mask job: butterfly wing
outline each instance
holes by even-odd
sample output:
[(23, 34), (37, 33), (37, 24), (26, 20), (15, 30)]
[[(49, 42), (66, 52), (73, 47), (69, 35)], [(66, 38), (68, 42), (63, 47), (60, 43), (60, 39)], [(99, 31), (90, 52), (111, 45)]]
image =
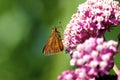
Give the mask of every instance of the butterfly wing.
[(56, 31), (53, 33), (52, 34), (48, 40), (44, 48), (43, 49), (43, 53), (48, 55), (49, 54), (54, 54), (63, 50), (64, 47), (63, 46), (62, 40), (59, 32)]

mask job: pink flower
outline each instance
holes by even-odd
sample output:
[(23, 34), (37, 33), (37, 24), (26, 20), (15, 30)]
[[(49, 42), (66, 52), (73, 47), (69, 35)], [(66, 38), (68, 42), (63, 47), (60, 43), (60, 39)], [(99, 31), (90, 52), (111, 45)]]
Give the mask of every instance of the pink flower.
[(89, 39), (84, 42), (84, 43), (76, 45), (78, 46), (76, 47), (71, 55), (71, 59), (70, 62), (71, 66), (76, 66), (78, 67), (74, 70), (70, 71), (68, 70), (63, 72), (61, 76), (58, 77), (58, 80), (95, 80), (96, 76), (101, 76), (109, 74), (109, 70), (113, 67), (114, 63), (114, 55), (118, 52), (117, 45), (118, 45), (117, 42), (113, 41), (114, 40), (106, 41), (102, 38), (89, 38)]
[(62, 75), (58, 76), (58, 80), (75, 80), (76, 76), (75, 72), (74, 71), (74, 70), (69, 71), (71, 70), (67, 70), (63, 72)]
[(120, 6), (119, 2), (112, 0), (88, 0), (84, 3), (79, 5), (77, 12), (78, 13), (73, 14), (72, 18), (69, 23), (66, 27), (66, 28), (64, 32), (64, 38), (63, 43), (66, 48), (67, 46), (67, 52), (72, 53), (72, 50), (76, 48), (76, 45), (82, 43), (87, 39), (91, 37), (101, 37), (103, 36), (105, 31), (107, 30), (109, 31), (113, 25), (120, 25)]
[[(76, 66), (76, 69), (74, 70), (68, 70), (63, 72), (58, 78), (58, 80), (96, 80), (94, 79), (98, 76), (101, 76), (109, 74), (109, 70), (113, 67), (114, 63), (114, 57), (115, 55), (118, 51), (118, 44), (117, 42), (112, 40), (108, 41), (105, 41), (104, 34), (106, 31), (110, 31), (110, 30), (113, 25), (118, 26), (116, 25), (120, 25), (120, 5), (118, 1), (110, 0), (88, 0), (84, 3), (79, 5), (77, 12), (74, 14), (73, 14), (72, 18), (66, 28), (64, 32), (64, 38), (63, 43), (66, 48), (66, 53), (69, 53), (71, 57), (70, 64), (72, 66)], [(120, 75), (118, 75), (118, 80), (120, 80)]]
[(100, 76), (107, 74), (109, 74), (109, 70), (113, 67), (114, 63), (114, 55), (118, 52), (117, 45), (118, 45), (117, 42), (116, 42), (112, 40), (108, 41), (104, 41), (104, 39), (102, 38), (89, 38), (89, 39), (84, 42), (84, 43), (76, 45), (78, 46), (76, 47), (71, 55), (71, 58), (70, 62), (71, 66), (75, 66), (76, 64), (77, 68), (86, 70), (86, 76), (90, 78), (94, 78), (99, 75), (102, 75)]
[(120, 71), (119, 69), (117, 76), (117, 80), (120, 80)]

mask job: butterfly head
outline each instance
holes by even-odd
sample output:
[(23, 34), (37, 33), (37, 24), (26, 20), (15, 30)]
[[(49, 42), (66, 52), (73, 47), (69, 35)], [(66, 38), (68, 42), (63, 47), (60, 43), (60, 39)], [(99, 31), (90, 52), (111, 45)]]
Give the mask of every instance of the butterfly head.
[(54, 25), (52, 28), (52, 33), (57, 31), (57, 29)]

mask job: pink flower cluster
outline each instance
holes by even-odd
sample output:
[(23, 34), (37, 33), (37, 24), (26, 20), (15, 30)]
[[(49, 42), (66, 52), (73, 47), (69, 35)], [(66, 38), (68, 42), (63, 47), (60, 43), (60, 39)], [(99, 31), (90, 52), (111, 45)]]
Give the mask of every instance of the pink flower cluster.
[(61, 76), (58, 76), (58, 80), (95, 80), (95, 78), (90, 78), (90, 77), (86, 75), (86, 73), (85, 69), (83, 69), (77, 68), (77, 69), (73, 71), (74, 70), (69, 71), (71, 70), (67, 70), (63, 72)]
[(113, 67), (114, 63), (114, 56), (117, 52), (118, 51), (117, 48), (117, 42), (116, 42), (112, 40), (111, 40), (107, 42), (102, 39), (104, 38), (91, 38), (87, 40), (82, 44), (78, 44), (75, 50), (71, 56), (72, 56), (71, 60), (70, 61), (71, 66), (75, 66), (73, 65), (79, 66), (77, 67), (81, 69), (83, 68), (87, 68), (85, 69), (86, 71), (86, 75), (89, 76), (96, 77), (94, 76), (108, 74), (110, 69)]
[[(109, 74), (109, 70), (113, 67), (114, 63), (114, 57), (115, 55), (118, 51), (118, 44), (117, 42), (112, 40), (106, 41), (104, 35), (104, 34), (106, 31), (110, 31), (111, 27), (115, 26), (120, 25), (120, 6), (119, 2), (112, 0), (87, 0), (86, 2), (80, 5), (79, 6), (77, 12), (72, 17), (64, 32), (64, 38), (63, 43), (66, 48), (66, 52), (69, 53), (70, 53), (71, 58), (70, 63), (71, 66), (76, 66), (76, 69), (74, 70), (68, 70), (63, 72), (58, 78), (58, 80), (94, 80), (97, 78), (95, 77), (103, 76)], [(119, 80), (119, 78), (117, 79)]]
[(72, 17), (72, 18), (66, 28), (64, 32), (64, 37), (65, 35), (63, 42), (64, 46), (67, 47), (67, 52), (73, 53), (72, 52), (72, 51), (76, 46), (76, 44), (82, 43), (87, 39), (91, 37), (102, 37), (107, 29), (109, 31), (114, 24), (115, 26), (120, 24), (120, 5), (118, 1), (110, 0), (88, 0), (84, 3), (79, 5), (77, 12), (78, 13), (75, 13)]
[(74, 71), (73, 70), (69, 71), (71, 70), (67, 70), (61, 73), (63, 74), (60, 76), (58, 76), (58, 80), (76, 80), (76, 75)]
[(71, 79), (66, 79), (66, 76), (69, 74), (63, 74), (57, 79), (60, 80), (95, 80), (95, 77), (99, 75), (102, 76), (109, 73), (109, 70), (113, 67), (114, 63), (114, 56), (117, 52), (118, 51), (117, 48), (117, 44), (118, 46), (117, 42), (116, 42), (112, 40), (108, 41), (108, 42), (103, 40), (103, 38), (90, 38), (87, 40), (82, 44), (78, 44), (76, 48), (71, 56), (71, 58), (70, 62), (71, 66), (75, 66), (76, 64), (77, 68), (74, 72), (72, 70), (72, 74), (70, 70), (68, 73), (72, 76), (68, 78), (70, 78)]

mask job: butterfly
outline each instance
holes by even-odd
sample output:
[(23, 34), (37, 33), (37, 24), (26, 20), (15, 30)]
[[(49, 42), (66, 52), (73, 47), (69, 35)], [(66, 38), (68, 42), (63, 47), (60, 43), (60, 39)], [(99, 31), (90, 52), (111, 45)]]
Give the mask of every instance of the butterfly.
[(62, 51), (63, 51), (64, 47), (62, 41), (62, 39), (60, 33), (55, 26), (54, 28), (53, 26), (51, 36), (49, 38), (46, 44), (43, 49), (43, 53), (46, 55), (54, 54), (59, 52)]

